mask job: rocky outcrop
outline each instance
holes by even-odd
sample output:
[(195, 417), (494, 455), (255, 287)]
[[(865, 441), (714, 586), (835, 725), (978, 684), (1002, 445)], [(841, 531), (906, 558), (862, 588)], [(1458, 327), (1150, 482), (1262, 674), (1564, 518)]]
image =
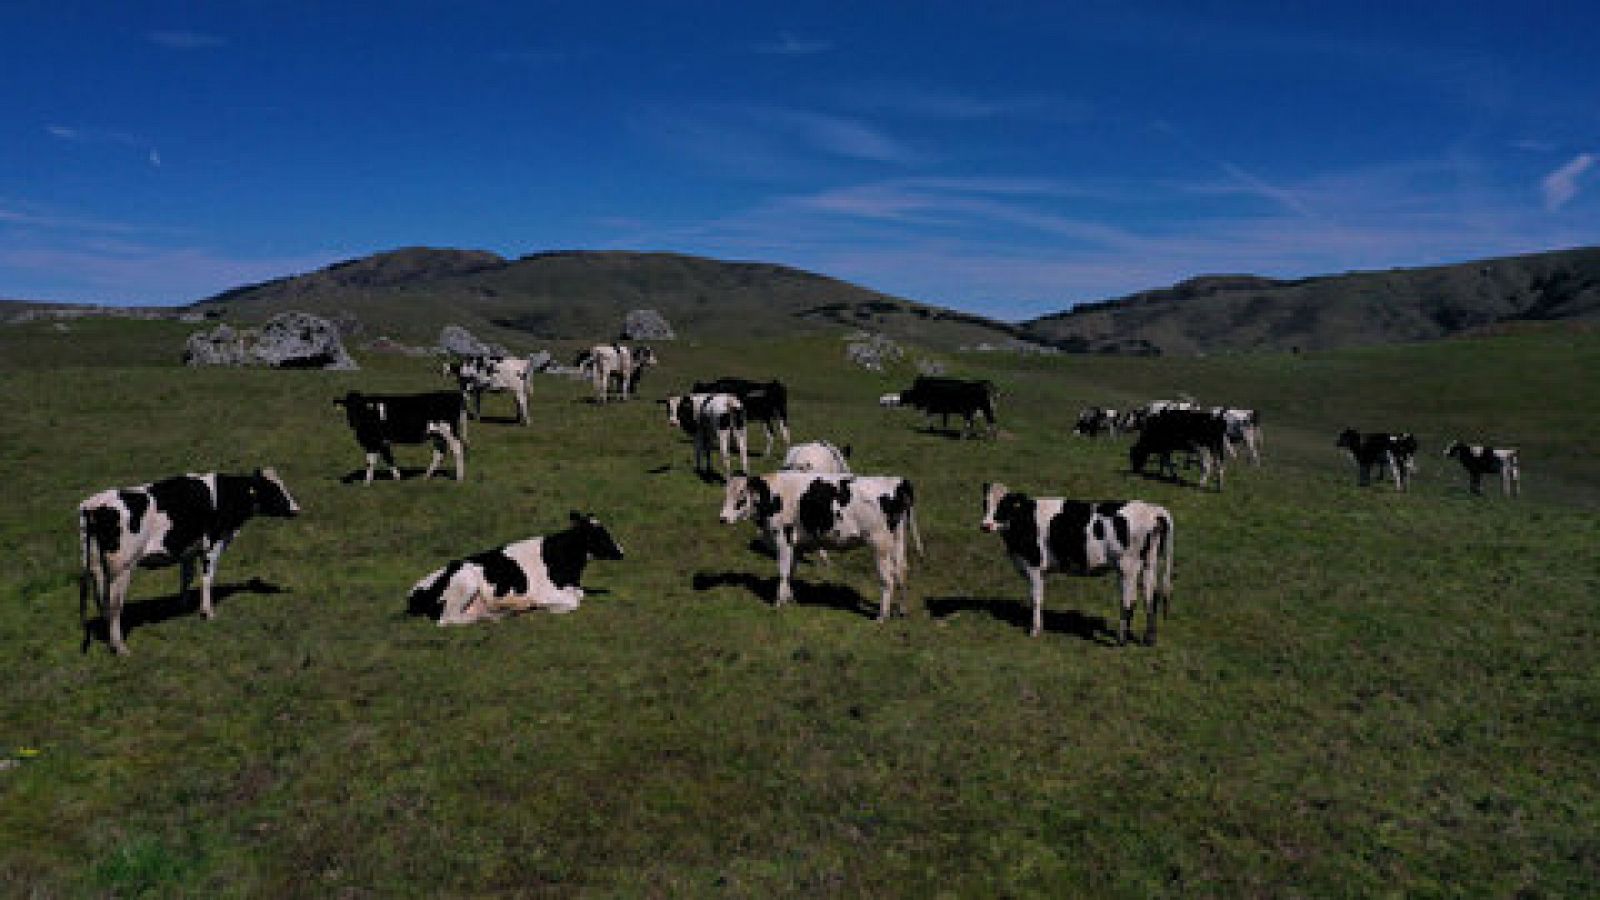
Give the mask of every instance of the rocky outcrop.
[(235, 328), (224, 323), (213, 330), (196, 332), (187, 340), (183, 357), (185, 364), (193, 367), (210, 366), (266, 366), (276, 368), (302, 368), (352, 370), (360, 368), (343, 346), (338, 325), (323, 318), (300, 312), (287, 312), (274, 317), (260, 328)]
[(848, 337), (845, 352), (846, 360), (872, 371), (883, 371), (885, 366), (900, 361), (904, 356), (904, 350), (893, 340), (880, 333), (856, 332)]
[(651, 309), (635, 309), (626, 314), (622, 328), (621, 337), (626, 340), (675, 340), (675, 335), (669, 322), (658, 311)]
[(438, 348), (444, 353), (459, 357), (466, 357), (496, 355), (506, 355), (505, 348), (497, 345), (485, 343), (463, 327), (454, 324), (443, 326), (438, 341)]

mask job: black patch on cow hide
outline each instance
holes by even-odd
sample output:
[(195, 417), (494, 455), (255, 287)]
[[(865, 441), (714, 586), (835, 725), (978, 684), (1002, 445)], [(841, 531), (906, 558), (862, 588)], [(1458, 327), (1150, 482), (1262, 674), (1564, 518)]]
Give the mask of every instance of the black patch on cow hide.
[(148, 489), (157, 509), (167, 515), (172, 525), (162, 541), (167, 556), (176, 559), (199, 543), (207, 533), (215, 514), (210, 491), (206, 484), (197, 477), (178, 476), (153, 483)]
[(1128, 548), (1131, 537), (1131, 528), (1127, 517), (1118, 513), (1110, 517), (1113, 524), (1119, 547)]
[(135, 491), (123, 490), (118, 492), (120, 498), (128, 510), (128, 530), (132, 533), (139, 533), (142, 529), (142, 521), (150, 503), (150, 497), (142, 490)]
[(782, 509), (783, 502), (781, 497), (771, 490), (771, 486), (764, 478), (754, 477), (747, 480), (747, 486), (752, 498), (754, 517), (758, 523), (764, 525), (772, 520)]
[(1060, 570), (1073, 573), (1086, 573), (1088, 569), (1088, 557), (1089, 525), (1093, 515), (1092, 505), (1067, 500), (1057, 515), (1050, 521), (1047, 540), (1051, 554)]
[(893, 494), (880, 496), (879, 504), (885, 516), (886, 522), (891, 530), (898, 529), (900, 523), (914, 504), (914, 495), (912, 486), (908, 480), (903, 479), (897, 485)]
[(586, 537), (581, 528), (577, 526), (545, 537), (542, 544), (542, 556), (549, 580), (559, 589), (579, 585), (588, 559), (588, 551)]
[(84, 528), (88, 536), (98, 547), (102, 554), (115, 554), (121, 545), (122, 525), (120, 511), (108, 506), (98, 506), (84, 511)]
[(1003, 540), (1010, 554), (1023, 560), (1028, 565), (1037, 569), (1042, 563), (1037, 516), (1037, 504), (1032, 498), (1020, 493), (1008, 493), (1002, 497), (995, 509), (994, 518), (1006, 524), (1002, 532)]
[(443, 594), (448, 584), (464, 565), (462, 560), (450, 562), (435, 579), (413, 590), (408, 599), (408, 613), (412, 615), (424, 615), (436, 621), (443, 612)]
[(838, 511), (849, 503), (850, 494), (848, 481), (841, 481), (837, 485), (823, 480), (815, 480), (807, 487), (798, 500), (798, 520), (802, 528), (812, 536), (826, 535), (833, 530), (837, 521)]
[(696, 414), (694, 408), (694, 402), (692, 397), (684, 397), (677, 406), (677, 418), (680, 429), (689, 434), (694, 434), (696, 429)]
[(491, 587), (494, 596), (498, 598), (510, 595), (526, 595), (529, 590), (529, 581), (526, 573), (520, 564), (505, 553), (504, 548), (498, 548), (466, 558), (465, 562), (476, 564), (482, 568), (485, 579)]
[(256, 501), (253, 477), (218, 474), (216, 478), (216, 513), (207, 528), (207, 536), (214, 540), (237, 531), (256, 511)]
[(1096, 541), (1104, 541), (1106, 537), (1103, 518), (1096, 516), (1092, 523), (1092, 534)]

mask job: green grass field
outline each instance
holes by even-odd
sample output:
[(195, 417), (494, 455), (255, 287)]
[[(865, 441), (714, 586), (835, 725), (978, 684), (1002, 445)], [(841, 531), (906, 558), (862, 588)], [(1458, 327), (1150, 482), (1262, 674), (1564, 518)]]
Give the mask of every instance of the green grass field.
[[(427, 360), (364, 357), (364, 372), (187, 371), (172, 364), (187, 328), (166, 322), (0, 328), (0, 482), (7, 486), (0, 510), (0, 760), (0, 882), (11, 896), (423, 896), (484, 894), (1038, 896), (1593, 895), (1600, 880), (1600, 462), (1592, 393), (1600, 373), (1600, 333), (1560, 331), (1326, 354), (1160, 359), (947, 357), (953, 371), (993, 378), (1004, 392), (998, 441), (958, 441), (921, 432), (919, 415), (876, 408), (876, 397), (910, 379), (845, 369), (836, 338), (738, 346), (666, 345), (642, 392), (651, 401), (699, 376), (780, 376), (790, 383), (796, 436), (853, 444), (858, 472), (904, 474), (916, 481), (927, 559), (912, 559), (912, 616), (877, 626), (871, 560), (862, 552), (800, 569), (799, 604), (772, 610), (773, 562), (751, 550), (752, 527), (718, 525), (721, 491), (689, 472), (690, 450), (651, 402), (595, 408), (578, 382), (536, 380), (533, 426), (475, 424), (466, 482), (342, 483), (363, 459), (330, 398), (347, 389), (439, 389)], [(142, 571), (134, 579), (128, 659), (79, 648), (74, 504), (96, 490), (186, 471), (242, 469), (276, 465), (305, 511), (297, 521), (253, 521), (223, 559), (216, 621), (176, 603), (174, 571)], [(1177, 518), (1176, 596), (1157, 648), (1108, 646), (1100, 629), (1115, 622), (1114, 580), (1052, 579), (1044, 637), (1027, 638), (1025, 590), (994, 537), (978, 533), (980, 483), (995, 479), (1036, 493), (1162, 502)], [(446, 559), (561, 527), (570, 508), (596, 512), (629, 551), (626, 561), (592, 564), (581, 611), (450, 630), (404, 614), (408, 586)], [(1263, 410), (1267, 466), (1232, 466), (1222, 494), (1127, 475), (1126, 443), (1070, 438), (1077, 407), (1178, 393)], [(1414, 492), (1362, 488), (1332, 442), (1342, 426), (1417, 431), (1425, 452)], [(1525, 498), (1473, 497), (1441, 448), (1455, 437), (1518, 443), (1525, 449)], [(427, 451), (402, 447), (401, 465), (420, 468)], [(489, 397), (487, 413), (509, 418), (509, 399)]]

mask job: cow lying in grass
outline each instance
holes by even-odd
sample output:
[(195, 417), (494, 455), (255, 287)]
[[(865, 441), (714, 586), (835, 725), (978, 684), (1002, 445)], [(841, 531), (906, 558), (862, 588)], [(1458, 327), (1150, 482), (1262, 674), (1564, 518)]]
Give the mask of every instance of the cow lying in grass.
[(792, 447), (788, 452), (781, 468), (786, 471), (845, 474), (851, 473), (848, 461), (852, 448), (848, 445), (840, 448), (827, 441), (815, 441)]
[(542, 609), (559, 614), (576, 610), (585, 594), (580, 584), (586, 564), (593, 559), (622, 560), (623, 549), (593, 515), (570, 512), (571, 527), (556, 534), (519, 541), (453, 561), (427, 575), (410, 589), (409, 606), (412, 613), (433, 617), (441, 627), (496, 620), (510, 613)]
[(1515, 448), (1498, 448), (1481, 445), (1468, 445), (1454, 440), (1445, 451), (1445, 457), (1458, 459), (1468, 473), (1471, 492), (1475, 494), (1482, 494), (1481, 481), (1485, 474), (1499, 474), (1504, 496), (1515, 496), (1520, 494), (1520, 451)]
[[(1140, 501), (1086, 503), (1055, 497), (1034, 498), (997, 483), (984, 485), (981, 531), (1000, 534), (1016, 570), (1029, 582), (1033, 616), (1030, 634), (1037, 637), (1043, 629), (1044, 575), (1057, 572), (1084, 576), (1117, 570), (1121, 589), (1121, 615), (1118, 643), (1126, 643), (1131, 627), (1137, 595), (1142, 586), (1146, 617), (1145, 644), (1155, 644), (1157, 606), (1171, 606), (1174, 535), (1173, 518), (1165, 508)], [(1157, 573), (1164, 556), (1163, 572)]]
[[(908, 531), (922, 553), (921, 540), (915, 525), (914, 492), (910, 481), (896, 476), (863, 476), (786, 472), (757, 476), (736, 476), (729, 479), (719, 520), (725, 525), (751, 518), (776, 551), (779, 581), (775, 604), (780, 607), (794, 598), (790, 578), (797, 553), (806, 549), (841, 550), (863, 545), (873, 548), (881, 589), (878, 621), (887, 621), (894, 605), (896, 585), (903, 595), (908, 579), (907, 544)], [(905, 613), (903, 598), (898, 607)]]
[(85, 649), (88, 645), (87, 597), (91, 592), (102, 616), (107, 620), (110, 648), (117, 654), (128, 654), (121, 627), (121, 616), (134, 569), (179, 565), (179, 600), (188, 592), (196, 562), (201, 565), (201, 615), (208, 620), (213, 617), (212, 586), (221, 555), (247, 521), (256, 516), (294, 517), (300, 509), (279, 477), (270, 467), (250, 475), (188, 474), (134, 487), (106, 489), (84, 500), (78, 508), (82, 565), (80, 580), (80, 614), (85, 630)]

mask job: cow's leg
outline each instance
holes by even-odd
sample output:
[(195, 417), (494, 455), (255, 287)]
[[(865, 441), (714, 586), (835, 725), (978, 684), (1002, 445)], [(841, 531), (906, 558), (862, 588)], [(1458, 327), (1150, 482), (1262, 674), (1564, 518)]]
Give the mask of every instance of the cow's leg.
[(1118, 639), (1119, 644), (1125, 645), (1130, 634), (1137, 597), (1138, 585), (1139, 562), (1132, 554), (1124, 553), (1119, 562), (1119, 585), (1121, 593), (1121, 614)]
[(110, 579), (107, 606), (108, 639), (112, 649), (117, 655), (127, 655), (129, 651), (125, 643), (121, 624), (121, 618), (134, 568), (130, 566)]
[[(892, 616), (894, 602), (894, 590), (897, 580), (899, 564), (897, 558), (894, 535), (886, 533), (873, 543), (881, 592), (879, 613), (876, 622), (885, 622)], [(900, 609), (904, 614), (904, 603)]]
[(1030, 598), (1032, 609), (1032, 618), (1030, 630), (1030, 637), (1038, 637), (1043, 631), (1044, 577), (1043, 567), (1028, 566), (1018, 562), (1017, 565), (1029, 582)]
[(401, 480), (402, 476), (401, 472), (394, 458), (391, 445), (386, 444), (381, 451), (383, 462), (389, 467), (391, 474), (393, 480), (397, 481)]
[(732, 437), (737, 441), (741, 466), (740, 471), (747, 474), (750, 470), (748, 459), (748, 431), (744, 428), (738, 428), (734, 430)]
[(455, 471), (455, 479), (458, 483), (464, 480), (464, 454), (461, 441), (452, 434), (446, 433), (441, 436), (446, 447), (452, 455)]
[(223, 553), (237, 532), (235, 532), (210, 545), (206, 548), (202, 558), (201, 605), (202, 617), (209, 620), (215, 616), (213, 604), (212, 590), (216, 573)]
[(364, 480), (364, 484), (370, 485), (373, 479), (376, 464), (380, 455), (372, 451), (366, 454), (366, 467)]
[(1151, 530), (1145, 537), (1145, 552), (1135, 558), (1132, 576), (1137, 587), (1142, 588), (1146, 625), (1144, 639), (1145, 645), (1154, 646), (1156, 642), (1157, 612), (1155, 593), (1160, 547), (1160, 543), (1155, 530)]
[(791, 582), (795, 551), (793, 544), (782, 532), (773, 533), (773, 541), (776, 551), (779, 581), (774, 606), (779, 607), (793, 600), (793, 592)]
[(424, 480), (431, 480), (436, 470), (443, 458), (445, 446), (442, 435), (435, 433), (430, 436), (430, 446), (432, 453), (429, 465), (424, 475)]
[(1469, 484), (1471, 493), (1475, 495), (1481, 495), (1482, 491), (1481, 484), (1482, 477), (1480, 472), (1469, 470)]
[(196, 558), (188, 555), (180, 556), (178, 568), (178, 602), (180, 607), (186, 602), (188, 591), (192, 585)]
[(1401, 464), (1392, 453), (1386, 453), (1384, 458), (1389, 469), (1394, 484), (1397, 491), (1405, 491), (1404, 476), (1401, 470)]
[(520, 387), (513, 390), (515, 401), (517, 406), (519, 423), (524, 426), (530, 425), (530, 419), (528, 409), (528, 399), (527, 392), (525, 388)]
[(791, 447), (791, 436), (789, 428), (785, 419), (779, 418), (777, 421), (781, 437), (786, 448)]

